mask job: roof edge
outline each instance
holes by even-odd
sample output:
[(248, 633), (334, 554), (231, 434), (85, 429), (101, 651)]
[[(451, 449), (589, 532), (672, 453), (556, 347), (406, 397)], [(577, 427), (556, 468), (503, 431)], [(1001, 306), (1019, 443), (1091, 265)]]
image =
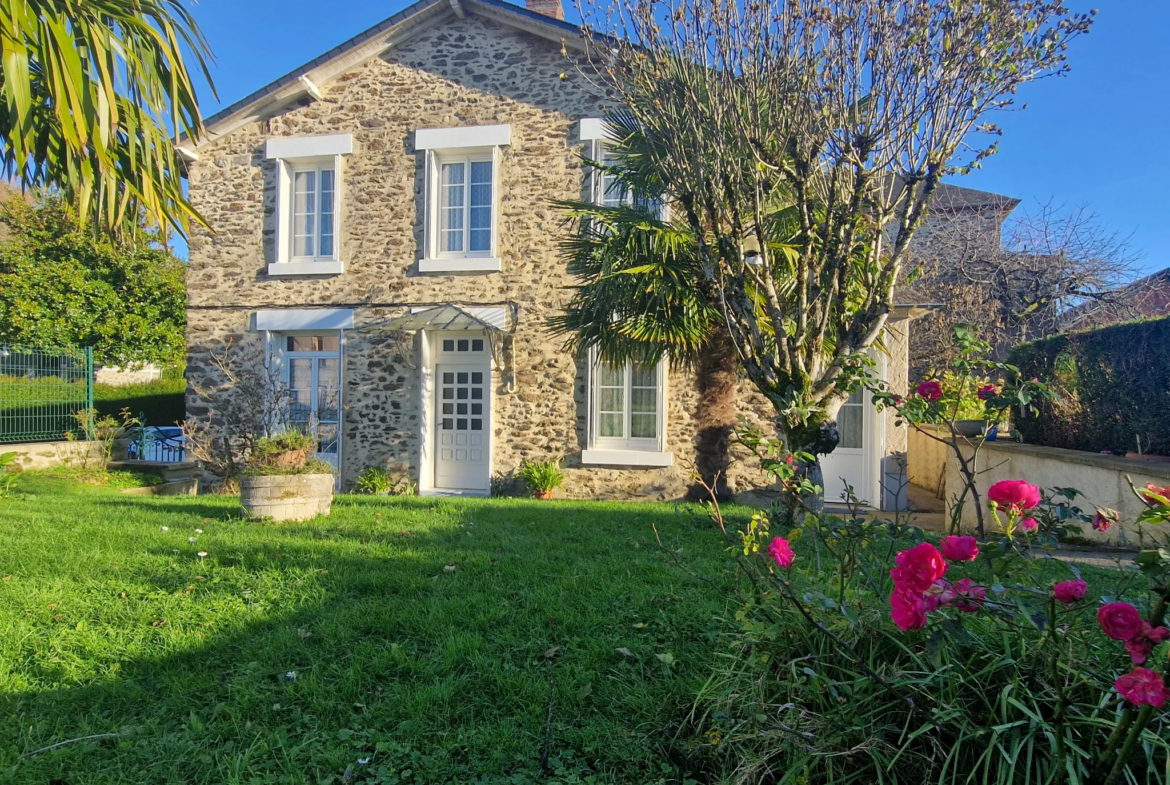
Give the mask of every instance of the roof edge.
[(312, 93), (314, 87), (318, 88), (356, 66), (442, 21), (468, 13), (481, 15), (524, 31), (554, 40), (571, 42), (584, 41), (584, 33), (579, 26), (543, 15), (502, 0), (420, 0), (218, 111), (204, 120), (204, 134), (196, 143), (184, 135), (179, 142), (193, 151), (234, 130), (255, 116), (259, 108), (279, 108)]

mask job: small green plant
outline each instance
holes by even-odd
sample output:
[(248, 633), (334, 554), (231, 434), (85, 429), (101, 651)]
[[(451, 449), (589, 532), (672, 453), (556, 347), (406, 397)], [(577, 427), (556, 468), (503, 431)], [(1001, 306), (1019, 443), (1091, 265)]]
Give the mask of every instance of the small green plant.
[(13, 452), (0, 453), (0, 500), (6, 499), (11, 496), (11, 490), (16, 478), (16, 474), (12, 468), (19, 453)]
[(324, 474), (333, 472), (332, 466), (313, 457), (316, 450), (316, 439), (312, 434), (295, 429), (289, 429), (272, 436), (258, 438), (243, 474), (251, 476), (306, 474)]
[(412, 496), (417, 494), (417, 485), (411, 481), (405, 472), (395, 475), (382, 466), (367, 466), (360, 474), (354, 486), (354, 492), (373, 495)]
[(512, 479), (509, 475), (502, 473), (497, 473), (491, 477), (490, 484), (490, 496), (493, 498), (505, 498), (513, 495), (513, 483)]
[(516, 471), (516, 477), (524, 483), (536, 498), (550, 498), (554, 490), (564, 482), (565, 476), (560, 467), (561, 458), (557, 458), (549, 461), (524, 461)]
[[(79, 467), (84, 470), (95, 468), (100, 471), (104, 471), (108, 463), (112, 460), (115, 442), (125, 431), (140, 426), (140, 421), (126, 408), (122, 408), (119, 419), (107, 414), (103, 415), (95, 407), (75, 411), (72, 416), (77, 423), (79, 431), (86, 441), (96, 446), (96, 454), (88, 449), (79, 454)], [(72, 433), (65, 433), (66, 439), (72, 441), (76, 436)], [(90, 464), (96, 459), (99, 465), (94, 467)]]

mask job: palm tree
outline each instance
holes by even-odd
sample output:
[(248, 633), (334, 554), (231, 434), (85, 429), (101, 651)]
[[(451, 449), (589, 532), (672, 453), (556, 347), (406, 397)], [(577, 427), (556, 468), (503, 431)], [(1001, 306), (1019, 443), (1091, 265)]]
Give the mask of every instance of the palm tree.
[[(702, 481), (726, 497), (729, 440), (736, 421), (736, 394), (739, 378), (739, 358), (729, 335), (693, 231), (686, 222), (669, 220), (662, 206), (668, 204), (670, 189), (654, 168), (649, 140), (629, 114), (618, 114), (606, 119), (613, 139), (606, 144), (610, 155), (605, 161), (587, 161), (599, 179), (624, 197), (607, 206), (602, 200), (561, 202), (557, 204), (572, 219), (572, 230), (561, 246), (570, 273), (580, 282), (564, 313), (552, 318), (553, 329), (569, 334), (567, 348), (579, 354), (594, 348), (599, 358), (608, 362), (656, 362), (665, 356), (696, 371), (699, 428), (696, 443), (696, 469)], [(702, 495), (702, 486), (695, 486), (692, 495)]]
[(132, 231), (141, 219), (185, 233), (191, 220), (205, 223), (183, 194), (182, 163), (171, 135), (198, 138), (203, 126), (195, 89), (182, 54), (186, 48), (215, 94), (207, 66), (212, 54), (200, 30), (180, 0), (8, 0), (0, 10), (0, 165), (3, 175), (25, 187), (53, 189), (75, 206), (79, 219), (104, 229)]

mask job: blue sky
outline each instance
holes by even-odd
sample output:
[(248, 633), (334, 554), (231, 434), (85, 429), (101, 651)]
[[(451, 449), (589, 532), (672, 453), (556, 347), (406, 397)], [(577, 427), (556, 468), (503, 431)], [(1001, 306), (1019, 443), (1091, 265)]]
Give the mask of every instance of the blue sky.
[[(991, 119), (1005, 129), (998, 154), (986, 162), (984, 169), (954, 182), (1023, 199), (1022, 210), (1044, 202), (1093, 208), (1102, 224), (1130, 238), (1131, 249), (1142, 256), (1138, 264), (1150, 271), (1170, 266), (1170, 203), (1164, 187), (1170, 180), (1170, 57), (1166, 56), (1164, 35), (1170, 28), (1170, 3), (1163, 0), (1101, 0), (1093, 33), (1074, 42), (1071, 49), (1072, 73), (1067, 77), (1045, 80), (1028, 86), (1018, 98), (1028, 109), (997, 114)], [(312, 0), (204, 0), (192, 8), (218, 59), (213, 73), (222, 103), (205, 96), (202, 107), (207, 116), (407, 6), (408, 0), (352, 0), (329, 3)]]

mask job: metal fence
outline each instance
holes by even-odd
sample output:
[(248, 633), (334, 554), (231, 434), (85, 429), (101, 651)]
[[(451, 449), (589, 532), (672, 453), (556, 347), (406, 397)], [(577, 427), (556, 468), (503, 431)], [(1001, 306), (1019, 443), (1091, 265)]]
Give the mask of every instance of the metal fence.
[(93, 361), (91, 349), (54, 348), (0, 345), (0, 443), (56, 440), (63, 439), (67, 433), (78, 434), (81, 430), (73, 413), (93, 407)]

